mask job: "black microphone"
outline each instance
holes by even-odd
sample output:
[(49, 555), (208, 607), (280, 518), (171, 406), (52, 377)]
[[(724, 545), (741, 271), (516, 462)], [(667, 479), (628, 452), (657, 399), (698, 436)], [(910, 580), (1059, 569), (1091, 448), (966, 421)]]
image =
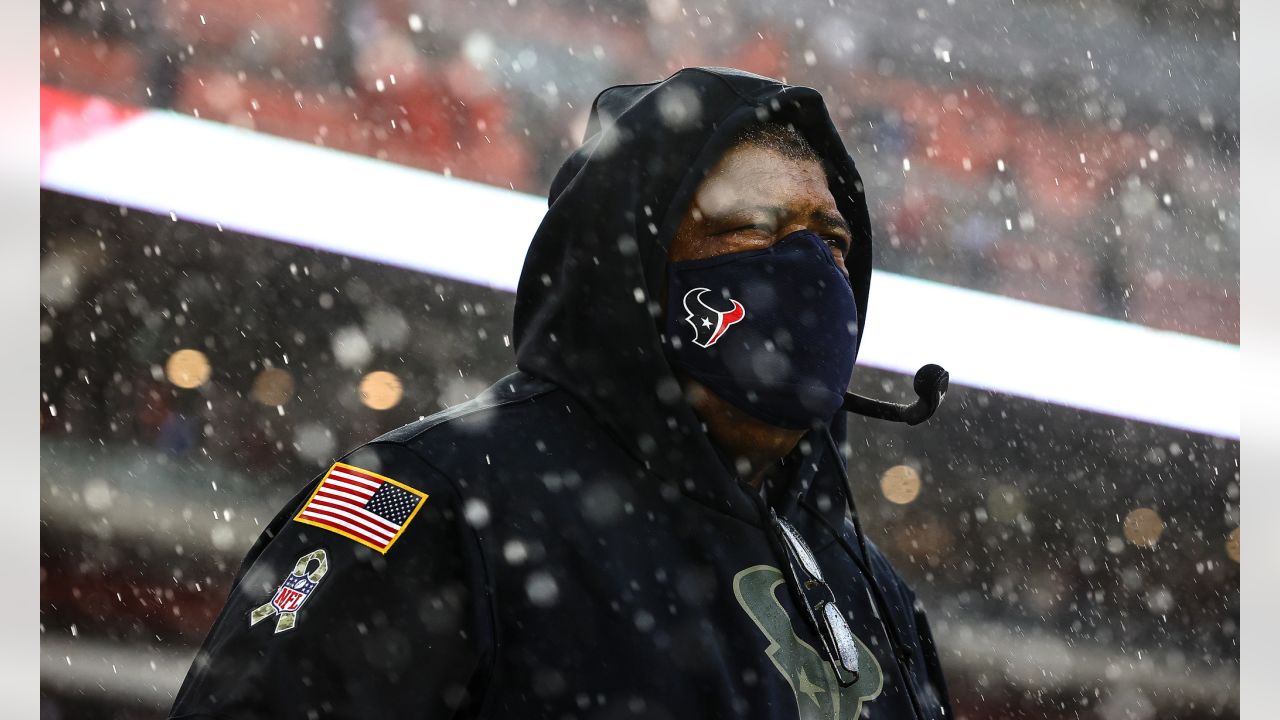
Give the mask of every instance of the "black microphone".
[(896, 422), (902, 422), (912, 426), (925, 422), (936, 412), (947, 392), (949, 385), (949, 373), (939, 365), (927, 364), (919, 369), (915, 375), (913, 383), (914, 390), (919, 398), (909, 405), (864, 397), (850, 392), (845, 394), (843, 409), (849, 412), (877, 419)]

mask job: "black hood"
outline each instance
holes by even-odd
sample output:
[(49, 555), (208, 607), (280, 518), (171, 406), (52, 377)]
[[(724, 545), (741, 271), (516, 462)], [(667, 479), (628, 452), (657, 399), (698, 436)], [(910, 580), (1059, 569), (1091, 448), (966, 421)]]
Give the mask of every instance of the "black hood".
[[(699, 500), (738, 514), (755, 515), (724, 491), (732, 481), (684, 398), (663, 351), (659, 318), (668, 247), (700, 181), (746, 126), (770, 122), (791, 123), (804, 135), (824, 162), (831, 191), (854, 236), (846, 262), (858, 310), (859, 341), (863, 338), (871, 270), (871, 230), (862, 181), (833, 124), (819, 91), (728, 68), (685, 68), (660, 82), (608, 87), (595, 98), (582, 145), (567, 158), (554, 179), (549, 194), (549, 208), (530, 245), (517, 290), (513, 329), (518, 368), (566, 389), (637, 458)], [(839, 410), (830, 427), (837, 440), (845, 436), (844, 413)], [(801, 443), (826, 454), (827, 443)]]

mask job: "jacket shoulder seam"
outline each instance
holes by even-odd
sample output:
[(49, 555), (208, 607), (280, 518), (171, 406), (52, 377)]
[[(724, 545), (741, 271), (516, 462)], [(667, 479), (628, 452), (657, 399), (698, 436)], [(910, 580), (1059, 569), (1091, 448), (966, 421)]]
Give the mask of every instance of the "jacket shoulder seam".
[[(550, 393), (558, 388), (548, 382), (545, 386), (517, 396), (483, 403), (477, 398), (469, 403), (458, 405), (383, 434), (371, 440), (370, 444), (380, 442), (407, 446), (432, 429), (445, 425), (453, 421), (487, 410), (493, 410), (529, 401)], [(418, 424), (422, 425), (403, 437), (396, 437), (397, 433)], [(473, 406), (463, 409), (468, 404)]]

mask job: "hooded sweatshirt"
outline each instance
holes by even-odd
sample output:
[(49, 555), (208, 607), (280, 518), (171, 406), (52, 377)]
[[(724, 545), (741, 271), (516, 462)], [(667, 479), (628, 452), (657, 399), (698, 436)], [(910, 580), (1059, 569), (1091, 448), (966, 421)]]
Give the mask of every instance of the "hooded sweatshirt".
[[(549, 192), (549, 208), (530, 246), (517, 291), (514, 328), (517, 370), (471, 401), (388, 433), (351, 452), (301, 490), (255, 542), (176, 699), (170, 718), (570, 718), (931, 719), (950, 717), (948, 697), (929, 627), (915, 595), (853, 522), (839, 445), (846, 431), (843, 413), (805, 436), (760, 493), (738, 477), (712, 443), (684, 398), (664, 353), (659, 306), (669, 244), (699, 182), (745, 127), (762, 122), (790, 122), (808, 139), (824, 163), (830, 189), (855, 236), (846, 262), (863, 332), (871, 268), (870, 226), (862, 182), (817, 91), (726, 68), (686, 68), (659, 82), (608, 87), (594, 101), (584, 143), (564, 162)], [(788, 521), (808, 543), (857, 642), (859, 671), (852, 685), (839, 684), (816, 628), (785, 582), (788, 559), (769, 523), (773, 513)]]

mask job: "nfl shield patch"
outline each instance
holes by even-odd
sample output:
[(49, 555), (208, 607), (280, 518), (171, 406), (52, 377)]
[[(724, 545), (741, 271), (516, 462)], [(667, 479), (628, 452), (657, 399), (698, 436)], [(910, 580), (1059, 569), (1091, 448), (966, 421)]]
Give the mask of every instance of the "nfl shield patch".
[(292, 628), (296, 625), (298, 611), (316, 588), (328, 570), (327, 555), (323, 549), (318, 549), (298, 559), (292, 571), (279, 586), (269, 602), (253, 610), (250, 615), (250, 625), (252, 626), (273, 615), (278, 615), (274, 633), (279, 633)]
[(271, 603), (279, 612), (296, 612), (318, 583), (305, 576), (297, 577), (290, 575), (279, 588)]

